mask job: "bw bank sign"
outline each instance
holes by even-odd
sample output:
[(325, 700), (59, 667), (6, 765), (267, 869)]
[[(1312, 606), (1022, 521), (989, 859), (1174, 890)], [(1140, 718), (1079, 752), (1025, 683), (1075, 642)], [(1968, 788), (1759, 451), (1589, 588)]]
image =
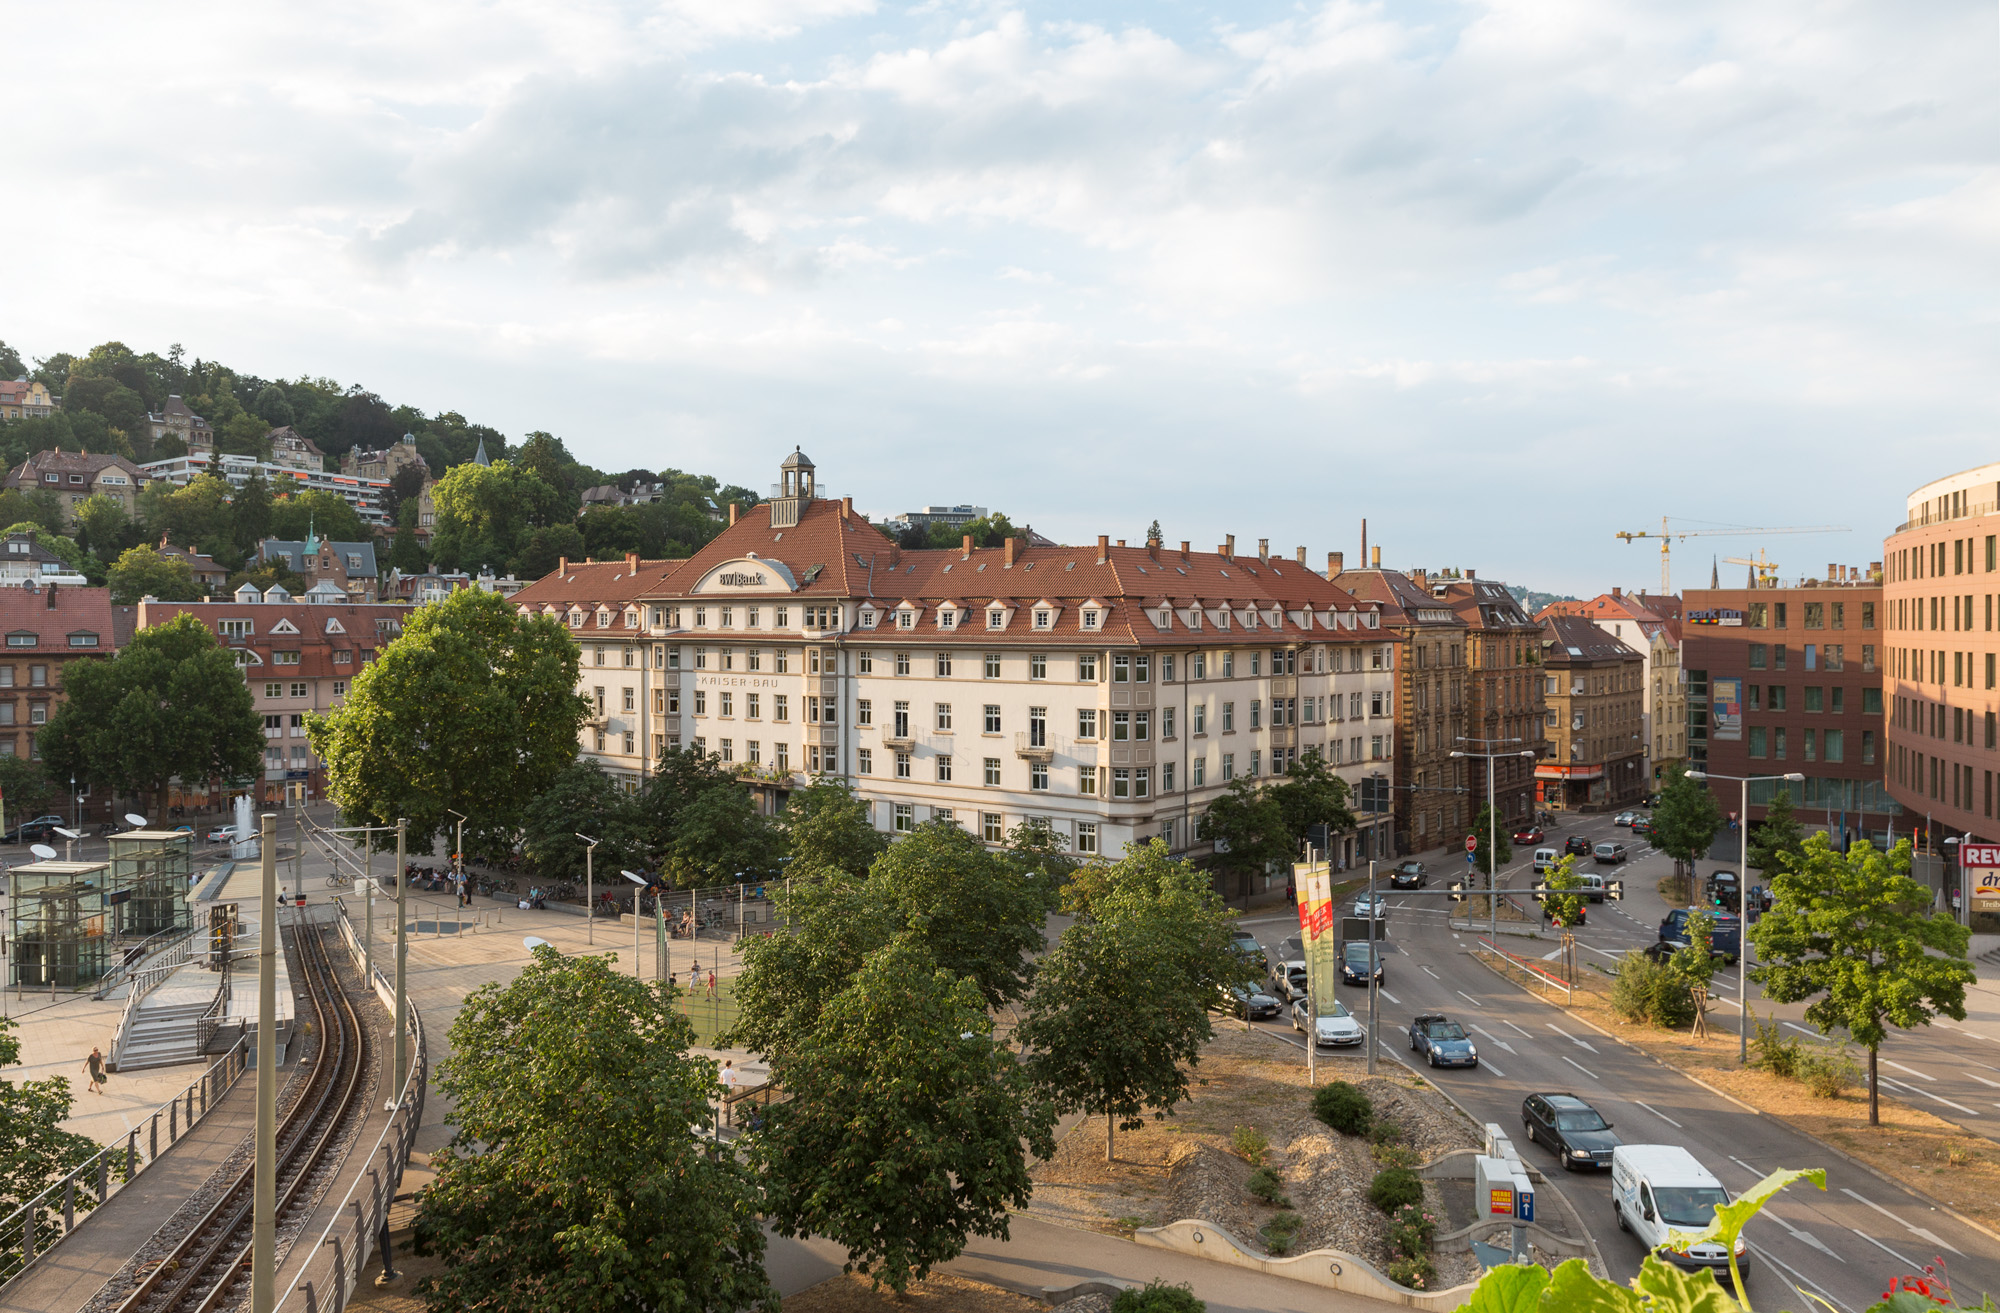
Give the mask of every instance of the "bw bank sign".
[(727, 590), (775, 590), (787, 592), (796, 591), (798, 585), (788, 568), (780, 561), (751, 558), (722, 563), (709, 571), (689, 591), (694, 594)]

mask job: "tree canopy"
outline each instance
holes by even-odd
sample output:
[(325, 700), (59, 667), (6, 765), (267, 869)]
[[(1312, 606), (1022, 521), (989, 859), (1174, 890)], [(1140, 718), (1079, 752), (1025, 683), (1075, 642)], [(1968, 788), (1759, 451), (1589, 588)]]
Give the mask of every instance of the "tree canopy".
[(1237, 898), (1251, 893), (1250, 881), (1276, 864), (1289, 861), (1294, 850), (1283, 806), (1266, 790), (1253, 779), (1238, 777), (1210, 804), (1200, 821), (1200, 836), (1215, 842), (1214, 867), (1234, 878)]
[(133, 605), (146, 596), (169, 602), (199, 601), (207, 597), (207, 590), (197, 581), (187, 560), (176, 556), (164, 556), (151, 546), (139, 545), (128, 549), (119, 555), (106, 574), (112, 602), (117, 605)]
[(1670, 777), (1652, 814), (1651, 840), (1654, 846), (1676, 860), (1676, 874), (1693, 870), (1693, 863), (1707, 853), (1723, 823), (1721, 811), (1706, 784), (1688, 777), (1684, 768), (1677, 764), (1669, 767)]
[[(88, 1137), (65, 1130), (61, 1124), (70, 1114), (74, 1099), (68, 1077), (59, 1075), (18, 1083), (0, 1079), (0, 1216), (5, 1216), (97, 1152), (99, 1146)], [(0, 1015), (0, 1071), (20, 1062), (20, 1042), (12, 1034), (18, 1023)], [(87, 1210), (94, 1202), (94, 1194), (79, 1189), (75, 1200)], [(38, 1220), (43, 1227), (52, 1223), (61, 1200), (51, 1203), (49, 1213)]]
[[(1752, 828), (1748, 845), (1748, 865), (1769, 875), (1789, 863), (1794, 863), (1804, 857), (1804, 830), (1796, 818), (1788, 789), (1776, 792), (1767, 807), (1765, 820)], [(1748, 873), (1742, 872), (1742, 877), (1747, 881)]]

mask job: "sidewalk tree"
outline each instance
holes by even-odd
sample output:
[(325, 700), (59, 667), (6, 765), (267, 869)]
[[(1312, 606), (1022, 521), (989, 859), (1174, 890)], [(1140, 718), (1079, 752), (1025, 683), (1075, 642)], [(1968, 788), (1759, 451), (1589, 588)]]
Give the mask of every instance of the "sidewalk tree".
[(1543, 904), (1545, 913), (1553, 924), (1565, 927), (1576, 925), (1583, 912), (1583, 899), (1580, 893), (1584, 883), (1575, 870), (1577, 855), (1570, 853), (1564, 855), (1558, 863), (1546, 872)]
[(1091, 866), (1067, 892), (1064, 907), (1078, 917), (1036, 969), (1035, 988), (1015, 1037), (1026, 1052), (1025, 1068), (1045, 1098), (1060, 1109), (1105, 1116), (1107, 1162), (1115, 1158), (1115, 1130), (1140, 1128), (1148, 1111), (1158, 1119), (1188, 1097), (1189, 1078), (1212, 1031), (1210, 1011), (1223, 987), (1242, 978), (1242, 962), (1230, 948), (1231, 916), (1203, 872), (1170, 857), (1164, 840), (1130, 845), (1121, 862)]
[(527, 803), (546, 789), (576, 756), (578, 734), (591, 705), (576, 691), (580, 654), (571, 636), (554, 618), (517, 616), (508, 600), (483, 590), (463, 589), (408, 614), (403, 633), (356, 672), (345, 704), (307, 722), (312, 749), (326, 764), (329, 795), (350, 824), (393, 825), (400, 816), (408, 818), (416, 850), (423, 851), (454, 822), (448, 807), (466, 813), (466, 850), (496, 857), (511, 851)]
[(1053, 901), (1043, 887), (1023, 880), (1002, 856), (987, 849), (983, 842), (952, 821), (931, 819), (893, 845), (872, 866), (867, 887), (894, 912), (899, 928), (917, 937), (941, 968), (974, 982), (989, 1005), (999, 1005), (1025, 994), (1031, 956), (1044, 948), (1046, 918)]
[[(100, 1148), (91, 1138), (62, 1129), (74, 1102), (69, 1078), (60, 1075), (15, 1083), (0, 1079), (0, 1218), (7, 1215), (69, 1171), (90, 1159)], [(21, 1044), (11, 1033), (17, 1023), (0, 1016), (0, 1070), (19, 1064)], [(59, 1198), (38, 1219), (38, 1227), (58, 1221), (56, 1213), (62, 1202)], [(88, 1207), (94, 1203), (93, 1193), (79, 1189), (76, 1201)]]
[(1276, 800), (1253, 780), (1239, 776), (1212, 802), (1200, 819), (1200, 837), (1214, 842), (1213, 867), (1230, 877), (1235, 889), (1234, 897), (1248, 898), (1253, 877), (1265, 874), (1274, 866), (1289, 862), (1294, 852), (1286, 826), (1284, 812)]
[(152, 792), (163, 815), (169, 782), (176, 777), (192, 788), (218, 778), (247, 778), (262, 770), (264, 751), (263, 722), (233, 657), (197, 618), (183, 612), (165, 623), (138, 631), (124, 649), (108, 661), (72, 662), (64, 672), (66, 697), (37, 741), (49, 776), (69, 777), (130, 793)]
[(712, 789), (742, 790), (743, 786), (721, 768), (720, 756), (693, 748), (671, 747), (661, 753), (654, 765), (654, 770), (637, 795), (637, 803), (653, 852), (664, 854), (672, 848), (678, 830), (680, 813), (698, 797)]
[[(1784, 865), (1794, 863), (1804, 854), (1804, 830), (1797, 820), (1788, 790), (1780, 789), (1775, 793), (1767, 807), (1765, 820), (1751, 829), (1748, 847), (1748, 865), (1770, 876)], [(1747, 881), (1748, 872), (1741, 875)]]
[(601, 889), (626, 883), (618, 875), (618, 870), (648, 865), (647, 837), (632, 797), (594, 760), (580, 759), (565, 767), (524, 809), (522, 818), (523, 848), (535, 864), (537, 878), (546, 882), (565, 881), (582, 886), (586, 876), (585, 845), (577, 836), (580, 831), (600, 841), (592, 860)]
[(608, 956), (563, 957), (545, 946), (514, 981), (475, 990), (450, 1028), (451, 1055), (438, 1067), (438, 1088), (450, 1101), (451, 1144), (432, 1156), (435, 1179), (419, 1196), (418, 1236), (445, 1269), (417, 1286), (429, 1310), (560, 1308), (571, 1313), (651, 1308), (681, 1313), (777, 1305), (764, 1268), (757, 1184), (732, 1155), (714, 1153), (706, 1133), (719, 1090), (714, 1062), (690, 1055), (693, 1027), (673, 1009), (670, 992), (615, 971)]
[(686, 887), (731, 883), (742, 879), (759, 883), (777, 876), (783, 837), (769, 819), (758, 813), (747, 789), (733, 782), (728, 787), (709, 790), (699, 795), (678, 814), (672, 843), (662, 858), (662, 868), (677, 886)]
[(1931, 911), (1931, 891), (1909, 877), (1912, 848), (1906, 839), (1888, 853), (1860, 843), (1843, 855), (1820, 832), (1806, 838), (1800, 857), (1771, 873), (1773, 907), (1748, 931), (1760, 962), (1749, 973), (1773, 1003), (1808, 1002), (1804, 1016), (1825, 1035), (1843, 1027), (1851, 1039), (1869, 1050), (1869, 1124), (1879, 1125), (1878, 1054), (1890, 1026), (1905, 1028), (1928, 1024), (1936, 1015), (1965, 1020), (1965, 989), (1975, 978), (1966, 956), (1971, 932), (1946, 914)]
[(1332, 771), (1317, 748), (1308, 747), (1268, 791), (1284, 816), (1284, 826), (1294, 851), (1306, 841), (1313, 827), (1324, 825), (1330, 835), (1344, 834), (1355, 829), (1356, 820), (1348, 805), (1350, 790), (1346, 781)]
[(734, 984), (739, 1019), (719, 1042), (763, 1054), (774, 1060), (800, 1045), (811, 1034), (829, 1000), (845, 990), (868, 956), (885, 946), (895, 934), (896, 916), (875, 890), (852, 883), (835, 872), (803, 870), (775, 895), (778, 908), (788, 933), (753, 937), (742, 949), (742, 968)]
[(846, 1270), (868, 1273), (898, 1293), (965, 1250), (969, 1236), (1007, 1237), (1010, 1210), (1025, 1207), (1032, 1191), (1023, 1146), (1042, 1156), (1053, 1152), (1053, 1113), (1037, 1099), (1014, 1055), (993, 1039), (991, 1014), (977, 982), (940, 967), (918, 936), (904, 935), (872, 954), (846, 988), (832, 998), (804, 1041), (771, 1057), (771, 1079), (793, 1097), (771, 1108), (766, 1125), (751, 1141), (751, 1155), (766, 1181), (766, 1210), (780, 1235), (824, 1237), (847, 1248)]
[(189, 564), (185, 558), (161, 555), (153, 546), (143, 544), (127, 549), (118, 555), (107, 571), (107, 580), (113, 605), (131, 606), (147, 596), (166, 602), (188, 602), (204, 600), (208, 591), (196, 580)]
[(868, 804), (857, 797), (848, 782), (835, 778), (821, 778), (804, 789), (792, 793), (779, 820), (789, 851), (788, 875), (796, 877), (807, 872), (838, 875), (853, 881), (864, 879), (871, 865), (888, 847), (888, 838), (869, 823)]
[(1693, 872), (1695, 861), (1706, 854), (1723, 825), (1723, 817), (1713, 795), (1705, 784), (1689, 778), (1681, 766), (1670, 766), (1670, 779), (1662, 791), (1660, 804), (1652, 812), (1652, 845), (1675, 859), (1675, 875)]

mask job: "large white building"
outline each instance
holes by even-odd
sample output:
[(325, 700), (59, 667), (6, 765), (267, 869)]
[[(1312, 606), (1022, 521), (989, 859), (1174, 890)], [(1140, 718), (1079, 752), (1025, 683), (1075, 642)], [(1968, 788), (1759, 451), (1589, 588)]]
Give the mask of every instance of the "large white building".
[[(696, 746), (736, 768), (774, 805), (811, 775), (845, 778), (868, 803), (876, 826), (895, 832), (944, 815), (994, 843), (1026, 817), (1046, 817), (1079, 853), (1117, 853), (1128, 840), (1162, 837), (1176, 853), (1199, 847), (1198, 818), (1233, 778), (1272, 776), (1314, 747), (1351, 783), (1388, 777), (1394, 757), (1395, 645), (1377, 610), (1295, 560), (1099, 541), (1094, 547), (1029, 547), (1017, 539), (995, 548), (906, 551), (842, 502), (816, 498), (812, 463), (796, 451), (782, 466), (781, 496), (741, 516), (690, 560), (564, 564), (514, 597), (523, 612), (561, 618), (582, 646), (581, 690), (596, 707), (581, 748), (635, 788), (667, 747)], [(1364, 851), (1349, 834), (1339, 851), (1350, 862)]]
[(228, 454), (213, 457), (204, 451), (147, 463), (139, 467), (149, 479), (184, 487), (201, 473), (216, 473), (234, 488), (240, 488), (255, 474), (261, 474), (274, 496), (311, 489), (331, 492), (349, 502), (369, 526), (384, 527), (390, 523), (383, 509), (383, 497), (391, 486), (383, 480), (302, 468), (294, 464), (260, 461), (248, 456)]

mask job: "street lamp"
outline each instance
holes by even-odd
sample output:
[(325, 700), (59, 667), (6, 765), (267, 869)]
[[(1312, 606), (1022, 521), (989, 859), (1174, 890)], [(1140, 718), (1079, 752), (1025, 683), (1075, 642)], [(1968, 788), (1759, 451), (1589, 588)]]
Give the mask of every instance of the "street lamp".
[(464, 880), (463, 863), (463, 826), (467, 818), (464, 814), (450, 808), (446, 808), (448, 813), (458, 818), (454, 851), (455, 884), (462, 884)]
[[(635, 933), (634, 940), (634, 960), (635, 980), (640, 979), (642, 975), (641, 962), (641, 932), (639, 894), (635, 891), (633, 900)], [(641, 890), (648, 885), (644, 877), (629, 870), (622, 870), (621, 874)]]
[(1806, 776), (1802, 773), (1738, 777), (1695, 770), (1684, 771), (1685, 777), (1696, 781), (1721, 780), (1735, 781), (1741, 784), (1740, 823), (1741, 857), (1737, 880), (1739, 895), (1739, 1061), (1747, 1067), (1747, 1035), (1749, 1027), (1747, 984), (1747, 961), (1749, 953), (1747, 903), (1747, 847), (1749, 827), (1748, 808), (1748, 783), (1755, 781), (1772, 781), (1803, 782)]
[(578, 833), (574, 836), (582, 840), (588, 845), (586, 853), (586, 901), (587, 943), (594, 946), (594, 909), (593, 868), (594, 849), (601, 841)]
[[(1489, 834), (1488, 859), (1493, 869), (1489, 871), (1489, 934), (1497, 946), (1497, 913), (1498, 891), (1497, 852), (1497, 809), (1495, 805), (1495, 774), (1493, 764), (1497, 759), (1515, 757), (1532, 759), (1538, 756), (1537, 751), (1531, 749), (1501, 752), (1483, 752), (1451, 751), (1451, 758), (1479, 758), (1487, 761)], [(1476, 741), (1488, 743), (1522, 740), (1472, 740), (1462, 738), (1458, 741)]]

